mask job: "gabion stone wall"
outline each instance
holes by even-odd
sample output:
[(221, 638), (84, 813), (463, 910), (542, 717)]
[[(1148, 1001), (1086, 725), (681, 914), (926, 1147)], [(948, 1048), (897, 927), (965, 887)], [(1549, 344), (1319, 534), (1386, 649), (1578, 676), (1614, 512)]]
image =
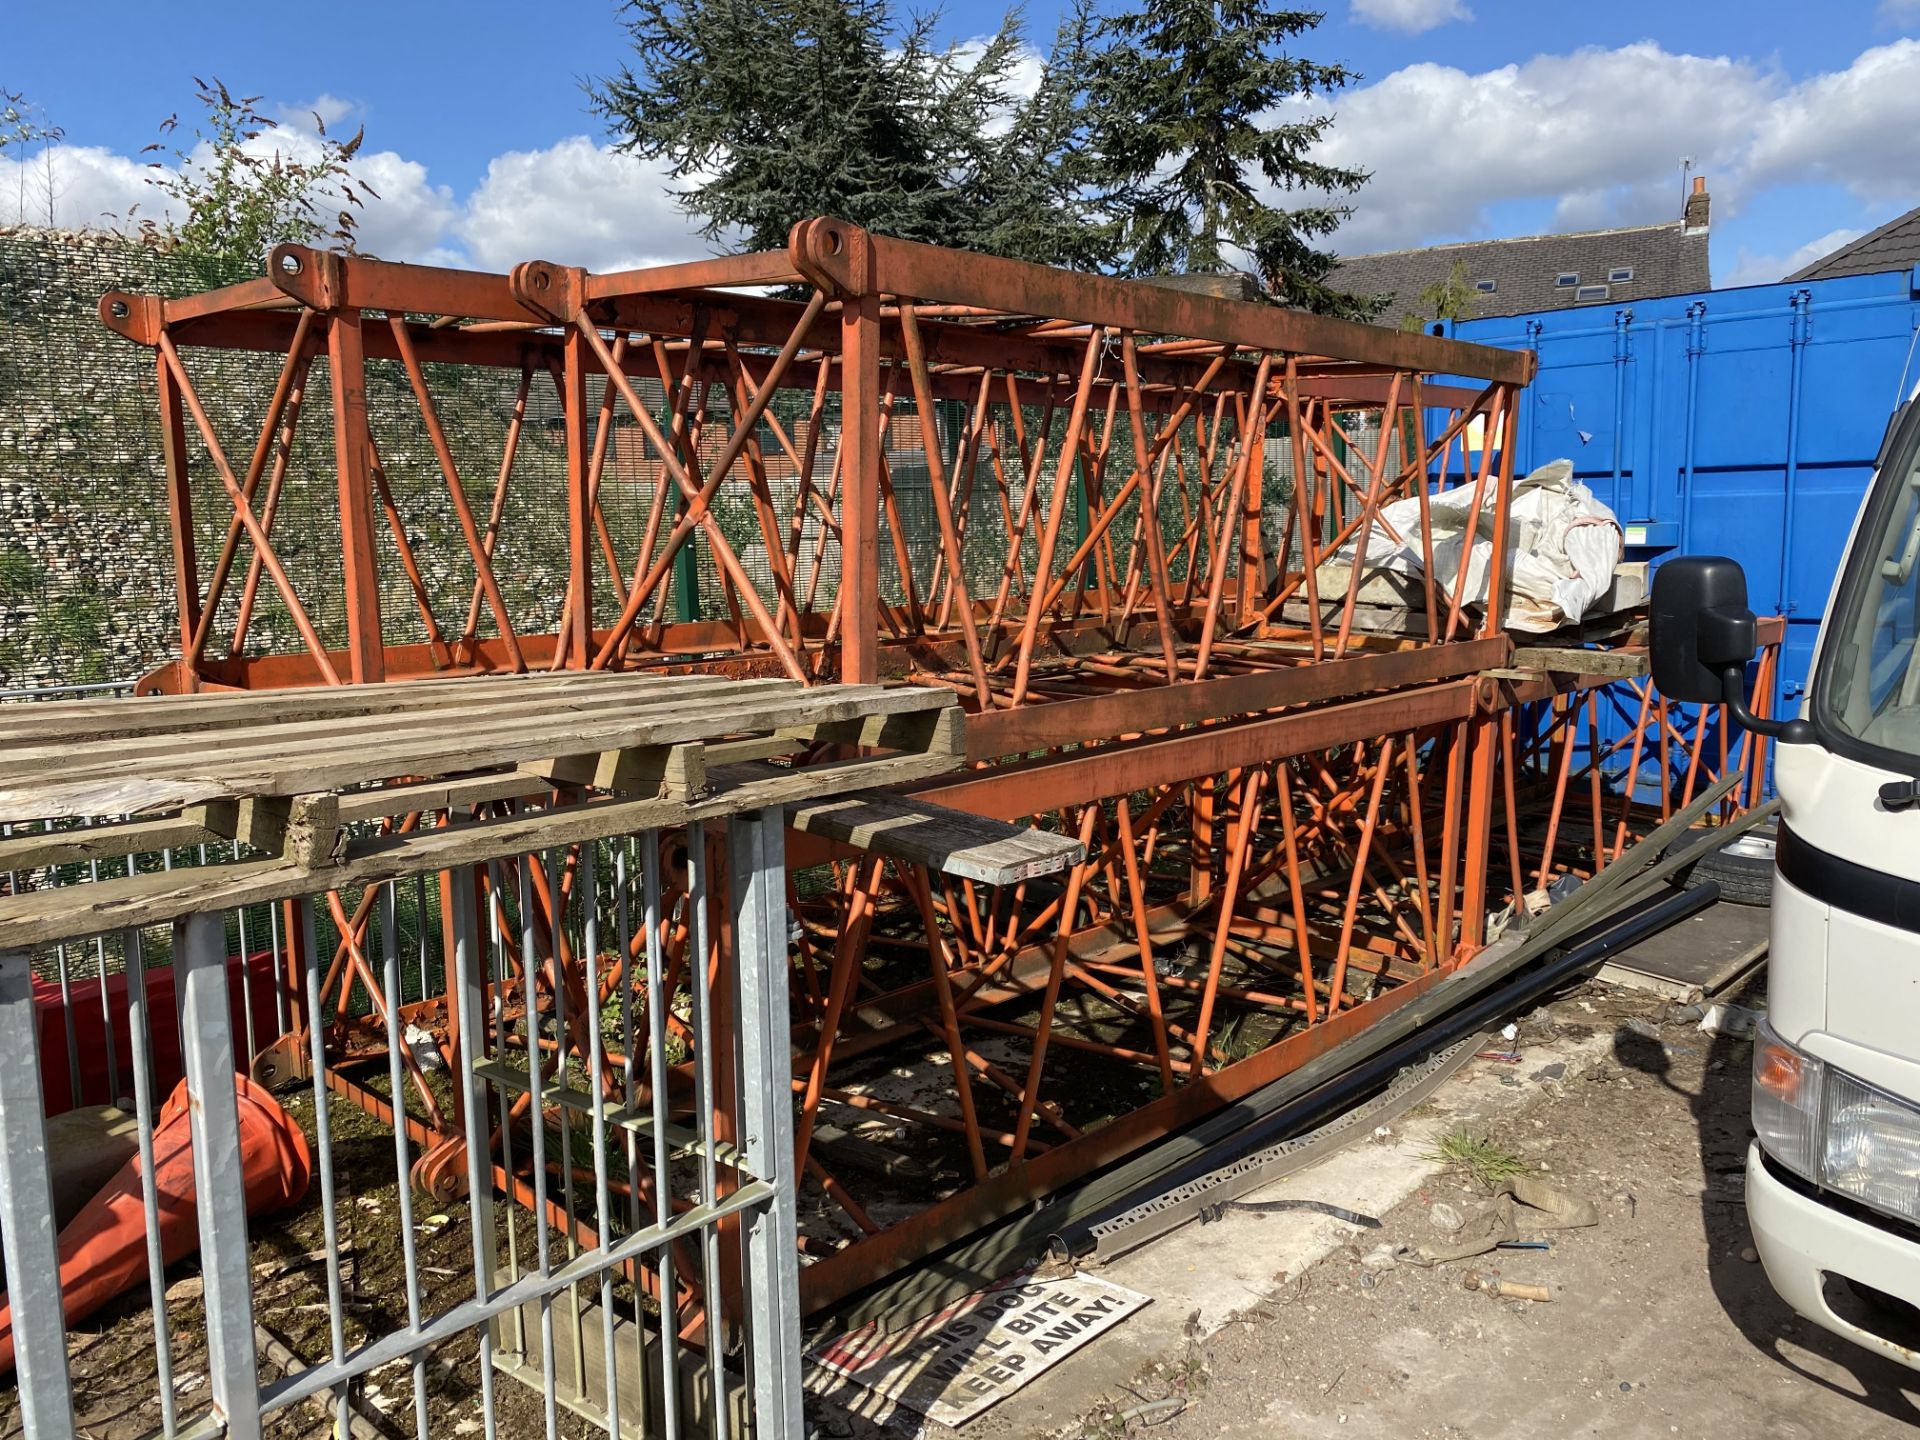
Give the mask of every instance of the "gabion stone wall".
[(170, 585), (170, 553), (155, 421), (151, 356), (108, 332), (94, 313), (99, 296), (110, 288), (139, 288), (183, 294), (220, 278), (151, 247), (109, 233), (0, 228), (0, 688), (127, 679), (172, 656), (168, 644), (177, 627)]
[[(151, 353), (108, 331), (97, 318), (97, 300), (109, 289), (183, 295), (250, 277), (257, 267), (197, 261), (116, 233), (0, 228), (0, 689), (129, 680), (178, 656), (178, 626)], [(376, 361), (367, 371), (369, 410), (388, 476), (442, 624), (460, 625), (474, 581), (453, 511), (405, 378), (396, 365)], [(344, 645), (326, 362), (322, 355), (309, 373), (308, 402), (273, 531), (276, 548), (325, 643)], [(501, 554), (501, 582), (517, 626), (549, 629), (566, 581), (563, 517), (548, 504), (564, 471), (557, 404), (549, 386), (534, 384)], [(474, 507), (484, 516), (518, 376), (449, 372), (430, 365), (436, 399)], [(271, 393), (280, 357), (187, 349), (184, 361), (229, 456), (248, 454)], [(224, 541), (233, 513), (197, 430), (188, 425), (188, 450), (202, 578)], [(389, 535), (382, 533), (383, 606), (390, 641), (426, 638)], [(273, 586), (262, 584), (246, 643), (249, 653), (298, 650), (300, 640)], [(243, 540), (208, 652), (223, 654), (251, 548)]]
[[(178, 634), (152, 354), (109, 331), (97, 318), (98, 298), (109, 289), (181, 295), (247, 278), (257, 267), (196, 261), (119, 234), (0, 227), (0, 689), (128, 681), (177, 657)], [(436, 619), (449, 636), (460, 632), (476, 583), (451, 501), (406, 377), (395, 362), (373, 361), (367, 366), (367, 410), (379, 453)], [(557, 398), (546, 374), (533, 375), (495, 562), (505, 601), (520, 633), (552, 631), (566, 584), (563, 434)], [(309, 371), (307, 399), (273, 528), (274, 546), (325, 644), (345, 645), (327, 364), (323, 353)], [(429, 364), (429, 382), (473, 513), (487, 515), (520, 375)], [(183, 359), (226, 451), (240, 461), (252, 450), (281, 357), (187, 348)], [(914, 584), (929, 584), (937, 550), (919, 422), (898, 397), (887, 433), (890, 475)], [(618, 554), (636, 555), (659, 489), (658, 463), (622, 413), (600, 496)], [(224, 542), (234, 513), (196, 427), (187, 426), (188, 456), (203, 579)], [(384, 631), (390, 644), (424, 641), (427, 633), (383, 517), (379, 531)], [(766, 597), (772, 594), (754, 512), (731, 477), (714, 512)], [(998, 508), (976, 495), (966, 561), (977, 586), (997, 582), (1005, 545)], [(245, 645), (250, 654), (299, 651), (301, 642), (273, 585), (262, 583)], [(675, 606), (679, 616), (725, 614), (716, 566), (698, 542), (699, 593)], [(208, 648), (225, 655), (250, 548), (243, 540)], [(761, 436), (776, 504), (785, 514), (798, 489), (770, 429)], [(949, 475), (956, 473), (965, 409), (943, 404), (937, 420)], [(1290, 448), (1283, 441), (1268, 446), (1269, 502), (1290, 495)], [(881, 537), (882, 598), (902, 604), (907, 592), (890, 535)], [(703, 452), (718, 452), (728, 431), (723, 395), (709, 391)], [(820, 600), (839, 582), (837, 549), (820, 546)], [(807, 396), (777, 399), (790, 433), (801, 434)], [(596, 586), (596, 623), (610, 624), (618, 607), (610, 586)], [(818, 520), (809, 512), (800, 573), (811, 576)], [(1352, 416), (1351, 440), (1372, 450), (1370, 417)], [(835, 414), (817, 463), (824, 479), (839, 425)], [(1180, 514), (1170, 498), (1161, 507), (1170, 540), (1180, 535)], [(1269, 543), (1279, 544), (1283, 511), (1269, 507)], [(1070, 552), (1078, 537), (1071, 522), (1062, 542)]]

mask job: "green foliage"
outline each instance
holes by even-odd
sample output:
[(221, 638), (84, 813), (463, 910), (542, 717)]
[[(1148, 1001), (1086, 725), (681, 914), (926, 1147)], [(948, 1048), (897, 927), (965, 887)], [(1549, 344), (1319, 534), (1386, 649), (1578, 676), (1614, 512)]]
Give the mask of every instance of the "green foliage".
[[(1015, 78), (1024, 54), (1017, 11), (986, 42), (940, 48), (932, 40), (937, 14), (897, 20), (894, 0), (625, 0), (634, 61), (588, 87), (592, 105), (624, 150), (666, 165), (707, 238), (754, 250), (781, 248), (796, 221), (827, 212), (885, 234), (1074, 268), (1152, 274), (1251, 265), (1277, 302), (1370, 319), (1383, 302), (1343, 293), (1326, 283), (1336, 257), (1316, 247), (1351, 212), (1325, 197), (1352, 194), (1367, 174), (1309, 158), (1331, 120), (1301, 107), (1353, 82), (1352, 71), (1297, 58), (1286, 47), (1323, 16), (1247, 0), (1167, 0), (1104, 18), (1080, 0), (1064, 16), (1033, 94), (1016, 100)], [(1271, 203), (1272, 191), (1300, 191), (1303, 203), (1287, 208)]]
[[(166, 214), (141, 221), (142, 234), (173, 246), (189, 260), (202, 260), (217, 268), (239, 260), (257, 268), (274, 244), (317, 243), (352, 251), (358, 222), (354, 210), (376, 193), (352, 172), (351, 163), (364, 140), (364, 126), (345, 141), (328, 136), (323, 120), (316, 113), (317, 149), (303, 144), (260, 143), (279, 126), (257, 109), (260, 96), (236, 96), (216, 77), (210, 84), (195, 77), (195, 97), (203, 112), (188, 138), (150, 144), (142, 152), (172, 157), (151, 162), (148, 182), (169, 202)], [(162, 135), (177, 136), (180, 124), (177, 113), (160, 124)]]
[[(1343, 66), (1318, 64), (1289, 53), (1289, 43), (1325, 18), (1314, 11), (1274, 8), (1258, 0), (1152, 0), (1141, 8), (1102, 20), (1085, 68), (1092, 142), (1110, 206), (1123, 225), (1124, 265), (1128, 273), (1213, 272), (1228, 268), (1230, 251), (1247, 258), (1270, 296), (1284, 304), (1361, 319), (1378, 314), (1379, 302), (1339, 292), (1325, 282), (1337, 259), (1313, 243), (1330, 235), (1352, 210), (1320, 197), (1354, 194), (1368, 178), (1366, 171), (1317, 163), (1308, 153), (1331, 124), (1331, 116), (1308, 114), (1301, 104), (1332, 95), (1359, 77)], [(1266, 189), (1304, 193), (1305, 203), (1285, 209), (1264, 198)]]
[(24, 546), (9, 545), (0, 549), (0, 600), (19, 600), (37, 593), (41, 580), (40, 568)]
[(972, 217), (972, 250), (1082, 270), (1110, 270), (1118, 258), (1122, 228), (1099, 192), (1099, 163), (1089, 145), (1090, 111), (1084, 84), (1098, 22), (1088, 0), (1077, 0), (1060, 25), (1035, 92), (1005, 117), (1003, 134), (986, 148), (981, 163), (969, 178), (964, 192)]
[(1499, 1146), (1486, 1135), (1476, 1135), (1466, 1127), (1457, 1127), (1441, 1137), (1433, 1148), (1421, 1157), (1445, 1165), (1470, 1177), (1483, 1188), (1491, 1191), (1504, 1180), (1526, 1173), (1529, 1167), (1518, 1155)]
[[(592, 105), (624, 150), (668, 165), (684, 208), (702, 218), (705, 236), (756, 251), (784, 247), (794, 222), (827, 213), (889, 235), (1057, 263), (1095, 264), (1106, 258), (1105, 229), (1076, 185), (1081, 122), (1078, 77), (1071, 64), (1050, 67), (1037, 95), (1016, 105), (1011, 84), (1022, 55), (1017, 17), (1010, 15), (985, 45), (938, 47), (932, 37), (937, 15), (896, 20), (890, 0), (626, 0), (635, 61), (588, 87)], [(1077, 15), (1062, 30), (1070, 63), (1087, 23)]]
[(1472, 318), (1478, 308), (1478, 292), (1471, 279), (1465, 260), (1456, 259), (1447, 277), (1423, 288), (1417, 296), (1424, 313), (1410, 313), (1403, 317), (1402, 328), (1417, 331), (1430, 319), (1459, 321)]
[(0, 88), (0, 159), (17, 162), (16, 220), (24, 224), (27, 219), (29, 152), (39, 147), (42, 175), (36, 186), (44, 188), (46, 223), (52, 226), (55, 191), (51, 153), (54, 146), (64, 139), (64, 129), (46, 122), (45, 113), (21, 92)]

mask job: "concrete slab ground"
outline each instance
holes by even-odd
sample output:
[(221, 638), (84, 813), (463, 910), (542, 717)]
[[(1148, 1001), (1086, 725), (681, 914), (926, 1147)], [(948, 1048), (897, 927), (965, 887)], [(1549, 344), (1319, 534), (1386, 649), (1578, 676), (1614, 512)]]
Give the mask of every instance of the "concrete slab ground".
[[(810, 1388), (839, 1402), (822, 1410), (822, 1435), (964, 1437), (1040, 1436), (1075, 1430), (1081, 1418), (1139, 1371), (1213, 1335), (1340, 1248), (1353, 1244), (1370, 1249), (1384, 1232), (1362, 1231), (1328, 1216), (1293, 1213), (1265, 1215), (1231, 1211), (1213, 1224), (1193, 1223), (1092, 1272), (1154, 1298), (1150, 1307), (957, 1432), (875, 1401), (866, 1393), (826, 1375), (814, 1375)], [(1440, 1137), (1458, 1125), (1485, 1126), (1528, 1105), (1541, 1086), (1521, 1073), (1563, 1067), (1555, 1084), (1566, 1084), (1606, 1055), (1605, 1036), (1563, 1036), (1528, 1050), (1522, 1066), (1472, 1060), (1431, 1099), (1380, 1136), (1371, 1137), (1305, 1171), (1238, 1198), (1250, 1201), (1287, 1197), (1319, 1200), (1367, 1215), (1384, 1215), (1428, 1186), (1446, 1167), (1431, 1157)]]
[[(1692, 1015), (1655, 996), (1594, 984), (1521, 1022), (1518, 1066), (1478, 1059), (1379, 1139), (1368, 1139), (1249, 1198), (1309, 1197), (1384, 1217), (1384, 1229), (1361, 1231), (1320, 1215), (1232, 1213), (1213, 1225), (1192, 1224), (1096, 1272), (1154, 1297), (1153, 1305), (958, 1432), (869, 1406), (864, 1416), (814, 1401), (819, 1436), (1100, 1437), (1334, 1436), (1533, 1437), (1546, 1433), (1617, 1436), (1905, 1436), (1920, 1417), (1920, 1376), (1860, 1352), (1793, 1316), (1773, 1295), (1751, 1253), (1737, 1182), (1745, 1149), (1748, 1040), (1700, 1033)], [(1432, 1157), (1440, 1137), (1458, 1127), (1600, 1207), (1600, 1226), (1551, 1234), (1552, 1248), (1435, 1268), (1368, 1269), (1359, 1260), (1376, 1246), (1434, 1239), (1431, 1205), (1442, 1200), (1469, 1215), (1486, 1203), (1486, 1192)], [(1466, 1293), (1459, 1277), (1472, 1264), (1551, 1289), (1546, 1305)], [(1160, 1406), (1152, 1430), (1123, 1413), (1162, 1399)]]

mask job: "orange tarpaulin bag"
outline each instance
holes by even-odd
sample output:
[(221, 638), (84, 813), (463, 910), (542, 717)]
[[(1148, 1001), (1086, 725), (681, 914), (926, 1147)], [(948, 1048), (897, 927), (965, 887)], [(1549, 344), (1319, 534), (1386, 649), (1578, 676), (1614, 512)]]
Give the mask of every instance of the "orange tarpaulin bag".
[[(135, 1155), (102, 1188), (60, 1233), (58, 1251), (65, 1322), (70, 1328), (147, 1276), (148, 1268), (140, 1157)], [(266, 1090), (236, 1073), (240, 1144), (248, 1215), (265, 1213), (299, 1202), (307, 1191), (312, 1167), (305, 1134)], [(187, 1083), (179, 1082), (160, 1112), (153, 1140), (155, 1189), (162, 1260), (168, 1266), (196, 1249), (199, 1242)], [(0, 1372), (13, 1369), (14, 1347), (9, 1306), (0, 1308)]]

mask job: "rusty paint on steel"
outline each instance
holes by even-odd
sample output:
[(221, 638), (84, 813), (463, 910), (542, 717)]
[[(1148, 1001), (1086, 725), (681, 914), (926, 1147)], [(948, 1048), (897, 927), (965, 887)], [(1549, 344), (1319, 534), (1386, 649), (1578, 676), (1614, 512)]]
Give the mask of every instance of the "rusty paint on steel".
[[(1766, 746), (1629, 681), (1640, 722), (1626, 741), (1600, 738), (1590, 676), (1516, 676), (1501, 615), (1512, 454), (1471, 448), (1477, 434), (1511, 435), (1533, 356), (889, 239), (825, 216), (797, 225), (785, 250), (600, 275), (532, 259), (501, 276), (279, 246), (263, 279), (180, 299), (111, 293), (99, 305), (105, 326), (155, 351), (182, 646), (140, 689), (160, 693), (587, 667), (947, 685), (962, 698), (971, 769), (919, 787), (923, 799), (1080, 836), (1085, 855), (1065, 874), (994, 891), (921, 865), (791, 836), (789, 870), (823, 867), (791, 892), (796, 1171), (818, 1190), (802, 1292), (820, 1307), (1286, 1073), (1429, 987), (1483, 944), (1488, 913), (1565, 874), (1589, 874), (1721, 772), (1745, 777), (1724, 811), (1758, 798)], [(693, 1030), (670, 1005), (650, 1015), (644, 923), (598, 959), (599, 994), (587, 993), (585, 958), (547, 939), (574, 896), (579, 853), (555, 867), (494, 864), (476, 876), (476, 905), (518, 906), (549, 962), (526, 974), (519, 926), (502, 926), (503, 1004), (587, 1013), (619, 996), (676, 1047), (667, 1080), (679, 1106), (694, 1104)], [(1418, 499), (1415, 541), (1431, 562), (1430, 495), (1458, 488), (1494, 514), (1493, 605), (1463, 593), (1464, 570), (1430, 564), (1398, 604), (1373, 604), (1325, 562), (1394, 529), (1395, 502)], [(961, 1186), (904, 1220), (882, 1226), (817, 1135), (827, 1115), (877, 1117), (950, 1152)], [(254, 352), (278, 379), (231, 464), (191, 383), (197, 354)], [(418, 413), (436, 486), (411, 500), (388, 483), (364, 383), (369, 364), (390, 365)], [(291, 1019), (324, 1027), (331, 1065), (357, 1064), (353, 1003), (368, 974), (365, 897), (336, 897), (342, 939), (325, 967), (324, 1014)], [(703, 963), (686, 907), (687, 859), (669, 844), (651, 958), (669, 996)], [(340, 550), (294, 574), (285, 494), (332, 494)], [(537, 593), (510, 570), (531, 515), (556, 518), (565, 560)], [(862, 1094), (847, 1072), (877, 1058), (921, 1069), (932, 1097), (909, 1104)], [(504, 424), (453, 430), (447, 376), (478, 371)], [(1085, 1090), (1124, 1077), (1155, 1097), (1097, 1126)], [(410, 1101), (409, 1126), (425, 1150), (459, 1133), (430, 1092)], [(554, 415), (559, 484), (527, 463), (538, 406)], [(1601, 783), (1622, 764), (1667, 777), (1652, 807)], [(278, 609), (301, 640), (293, 653), (263, 653), (257, 615)], [(463, 1043), (442, 996), (416, 1013), (452, 1056)], [(410, 828), (505, 813), (493, 800), (399, 819)], [(332, 428), (319, 476), (300, 428)], [(1641, 644), (1626, 616), (1599, 643)], [(309, 363), (325, 352), (330, 385), (307, 387)], [(433, 1148), (435, 1177), (456, 1175), (454, 1152)], [(1782, 628), (1763, 621), (1765, 677)], [(689, 1266), (675, 1283), (697, 1328)], [(210, 567), (194, 541), (225, 534)], [(427, 579), (459, 575), (451, 598)]]

